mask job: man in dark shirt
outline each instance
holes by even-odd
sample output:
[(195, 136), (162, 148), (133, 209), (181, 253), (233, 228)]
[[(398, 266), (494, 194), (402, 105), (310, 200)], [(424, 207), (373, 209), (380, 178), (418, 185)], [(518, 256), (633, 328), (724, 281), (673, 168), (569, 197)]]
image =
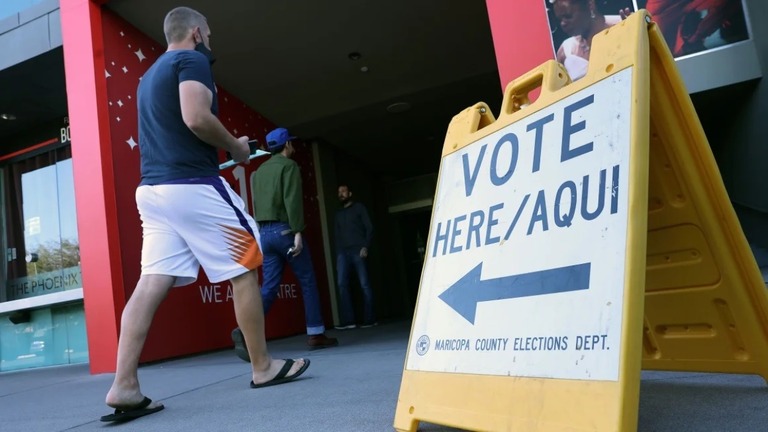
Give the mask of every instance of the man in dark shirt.
[(356, 324), (349, 286), (350, 272), (354, 268), (359, 280), (363, 295), (364, 307), (364, 314), (361, 328), (370, 327), (377, 324), (375, 316), (373, 301), (373, 293), (368, 274), (366, 263), (373, 231), (372, 225), (366, 208), (361, 204), (352, 200), (352, 192), (347, 184), (341, 184), (338, 189), (338, 197), (342, 205), (336, 214), (335, 225), (335, 238), (337, 254), (337, 272), (339, 291), (340, 326), (335, 327), (340, 330), (355, 328)]
[(209, 45), (210, 29), (204, 16), (192, 9), (180, 7), (167, 13), (163, 27), (169, 47), (143, 76), (138, 89), (139, 146), (141, 161), (141, 182), (136, 192), (137, 206), (142, 220), (143, 238), (140, 279), (123, 311), (117, 357), (116, 375), (106, 398), (106, 404), (115, 409), (114, 413), (101, 417), (102, 422), (123, 422), (162, 410), (164, 405), (152, 401), (141, 393), (137, 372), (139, 358), (155, 312), (171, 287), (187, 285), (196, 280), (201, 264), (212, 283), (228, 280), (232, 283), (236, 318), (248, 342), (251, 364), (251, 387), (262, 387), (289, 381), (301, 375), (309, 365), (309, 360), (273, 360), (266, 349), (263, 312), (256, 271), (263, 259), (255, 222), (247, 213), (240, 198), (218, 174), (218, 148), (228, 151), (236, 162), (247, 162), (249, 154), (248, 137), (237, 138), (231, 135), (217, 118), (216, 92), (211, 69), (213, 58)]
[[(258, 222), (264, 256), (262, 298), (265, 315), (276, 299), (285, 264), (288, 263), (299, 281), (302, 290), (309, 349), (325, 348), (338, 345), (338, 339), (326, 337), (315, 275), (310, 254), (302, 233), (305, 228), (303, 209), (303, 198), (301, 180), (298, 164), (291, 159), (296, 150), (291, 141), (293, 138), (285, 128), (277, 128), (266, 136), (267, 146), (272, 156), (256, 170), (252, 186), (253, 199), (255, 218)], [(232, 334), (238, 356), (247, 362), (250, 350), (246, 350), (247, 344), (242, 339), (239, 329), (235, 329)]]

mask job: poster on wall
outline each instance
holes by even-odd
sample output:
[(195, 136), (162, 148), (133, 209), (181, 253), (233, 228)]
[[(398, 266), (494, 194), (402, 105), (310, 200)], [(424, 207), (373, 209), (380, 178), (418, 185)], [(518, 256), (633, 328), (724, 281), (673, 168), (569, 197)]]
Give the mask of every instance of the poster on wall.
[(636, 0), (638, 8), (647, 9), (659, 27), (674, 57), (678, 58), (703, 52), (749, 39), (747, 24), (742, 0)]
[(586, 74), (591, 47), (592, 37), (604, 30), (620, 22), (622, 18), (621, 14), (628, 14), (638, 10), (634, 0), (543, 0), (546, 8), (555, 57), (560, 63), (564, 65), (572, 80), (578, 80)]
[(543, 0), (546, 9), (555, 58), (564, 65), (573, 81), (578, 80), (586, 74), (592, 39), (594, 35), (621, 21), (622, 15), (642, 9), (648, 10), (659, 27), (674, 57), (678, 59), (717, 49), (750, 39), (744, 5), (741, 0)]

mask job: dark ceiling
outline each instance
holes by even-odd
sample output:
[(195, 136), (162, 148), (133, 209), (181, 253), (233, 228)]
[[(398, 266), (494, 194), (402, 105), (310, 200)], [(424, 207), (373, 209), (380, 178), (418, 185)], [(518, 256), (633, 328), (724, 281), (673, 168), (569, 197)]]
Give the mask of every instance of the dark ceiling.
[[(207, 15), (212, 34), (211, 43), (217, 59), (214, 70), (218, 83), (275, 123), (289, 128), (297, 135), (341, 148), (377, 173), (397, 178), (437, 171), (445, 130), (453, 115), (481, 99), (497, 107), (501, 99), (501, 91), (487, 13), (484, 0), (346, 0), (328, 1), (306, 0), (272, 1), (229, 0), (217, 3), (206, 0), (188, 0), (185, 4)], [(165, 14), (179, 3), (175, 0), (112, 0), (106, 5), (152, 38), (163, 44), (162, 23)], [(410, 103), (410, 111), (389, 113), (386, 108), (396, 102)], [(348, 58), (350, 52), (361, 53), (359, 61)]]
[[(218, 83), (266, 117), (303, 138), (339, 148), (359, 161), (368, 170), (391, 180), (437, 172), (445, 129), (454, 115), (480, 100), (498, 108), (502, 95), (484, 0), (343, 0), (328, 2), (313, 0), (271, 1), (231, 0), (224, 2), (188, 0), (184, 4), (206, 14), (212, 31), (212, 47), (218, 59), (213, 69)], [(44, 55), (0, 72), (0, 113), (14, 113), (17, 121), (0, 121), (0, 137), (10, 136), (45, 121), (66, 116), (66, 98), (61, 47)], [(162, 27), (164, 15), (179, 3), (175, 0), (110, 0), (106, 6), (164, 46)], [(395, 103), (408, 103), (410, 110), (392, 113), (386, 108)], [(350, 52), (361, 53), (358, 60), (349, 59)]]
[(15, 120), (7, 120), (0, 118), (0, 139), (13, 136), (37, 127), (42, 123), (46, 123), (57, 120), (62, 122), (67, 113), (64, 66), (63, 59), (63, 51), (61, 47), (17, 65), (0, 71), (0, 115), (9, 114), (14, 116)]

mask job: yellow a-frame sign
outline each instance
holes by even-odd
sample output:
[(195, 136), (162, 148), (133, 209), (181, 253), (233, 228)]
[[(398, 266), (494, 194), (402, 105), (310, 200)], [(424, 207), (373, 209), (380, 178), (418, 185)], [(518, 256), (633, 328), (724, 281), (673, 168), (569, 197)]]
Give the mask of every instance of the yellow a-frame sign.
[[(498, 121), (482, 102), (454, 116), (446, 135), (431, 223), (429, 242), (394, 422), (396, 430), (414, 432), (421, 421), (472, 430), (495, 431), (636, 431), (641, 367), (651, 369), (759, 374), (768, 380), (768, 293), (727, 195), (710, 148), (671, 55), (659, 31), (645, 10), (594, 37), (588, 75), (574, 84), (560, 65), (551, 61), (507, 85)], [(527, 94), (540, 86), (541, 96), (531, 104)]]

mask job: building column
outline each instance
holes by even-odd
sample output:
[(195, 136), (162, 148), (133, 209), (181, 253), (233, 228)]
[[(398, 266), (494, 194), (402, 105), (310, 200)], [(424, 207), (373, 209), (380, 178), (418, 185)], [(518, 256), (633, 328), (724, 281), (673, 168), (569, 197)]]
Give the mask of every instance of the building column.
[(115, 372), (120, 317), (125, 303), (125, 293), (120, 253), (117, 212), (115, 193), (105, 71), (104, 44), (102, 33), (102, 0), (69, 0), (61, 2), (60, 8), (67, 95), (71, 135), (78, 230), (79, 237), (85, 313), (91, 373)]
[(510, 81), (528, 72), (543, 63), (554, 58), (552, 43), (544, 0), (486, 0), (486, 4), (490, 22), (492, 35), (502, 87), (502, 92)]

